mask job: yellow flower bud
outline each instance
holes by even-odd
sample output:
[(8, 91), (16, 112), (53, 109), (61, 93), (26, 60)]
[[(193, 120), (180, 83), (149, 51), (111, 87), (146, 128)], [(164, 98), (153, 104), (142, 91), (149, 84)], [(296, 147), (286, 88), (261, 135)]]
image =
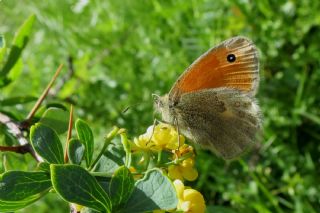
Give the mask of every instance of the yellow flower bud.
[(178, 200), (179, 200), (178, 204), (177, 209), (178, 210), (188, 213), (204, 213), (206, 208), (204, 199), (200, 192), (196, 190), (192, 189), (185, 189), (184, 184), (179, 180), (175, 180), (173, 183), (177, 192)]
[(204, 199), (201, 193), (193, 189), (185, 189), (183, 194), (184, 198), (184, 202), (189, 202), (187, 201), (191, 202), (189, 203), (187, 212), (190, 213), (201, 213), (205, 212), (205, 208), (206, 208)]
[(188, 180), (189, 181), (193, 181), (197, 179), (198, 175), (198, 173), (196, 169), (192, 167), (185, 167), (181, 166), (180, 169), (182, 175), (184, 179)]
[(170, 165), (168, 168), (168, 175), (172, 180), (177, 179), (181, 180), (183, 181), (185, 179), (189, 181), (193, 181), (197, 179), (198, 175), (198, 173), (196, 169), (194, 167), (194, 159), (195, 158), (191, 157), (184, 160), (179, 164), (177, 165)]
[(183, 161), (181, 165), (184, 167), (193, 167), (194, 165), (194, 159), (190, 157), (190, 158), (187, 159)]
[(168, 174), (169, 178), (173, 180), (176, 179), (182, 180), (184, 179), (181, 172), (179, 168), (179, 166), (174, 165), (170, 165), (168, 168)]

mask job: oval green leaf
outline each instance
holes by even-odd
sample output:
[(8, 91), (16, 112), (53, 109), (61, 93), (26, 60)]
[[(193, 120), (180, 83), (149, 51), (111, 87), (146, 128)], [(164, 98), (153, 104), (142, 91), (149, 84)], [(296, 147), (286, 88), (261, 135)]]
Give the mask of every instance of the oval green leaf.
[(134, 179), (131, 173), (127, 167), (123, 166), (122, 166), (113, 174), (109, 187), (109, 194), (111, 197), (113, 207), (115, 208), (127, 202), (133, 191), (134, 187)]
[(106, 212), (110, 213), (112, 206), (111, 201), (107, 193), (103, 189), (97, 181), (88, 171), (81, 167), (77, 165), (55, 165), (50, 165), (51, 171), (51, 176), (52, 184), (57, 193), (64, 199), (69, 202), (79, 204), (99, 211)]
[(76, 139), (72, 139), (69, 141), (68, 150), (68, 154), (70, 162), (74, 164), (80, 164), (82, 159), (83, 159), (85, 149), (84, 145), (79, 141), (81, 140)]
[(98, 172), (108, 172), (112, 173), (116, 171), (120, 166), (124, 165), (125, 161), (125, 153), (122, 146), (120, 147), (113, 144), (109, 144), (108, 148), (103, 154), (93, 169), (93, 171)]
[(178, 201), (176, 191), (173, 184), (167, 176), (163, 175), (162, 171), (158, 169), (152, 169), (145, 174), (144, 178), (136, 182), (134, 191), (133, 192), (125, 207), (124, 212), (139, 213), (143, 212), (152, 211), (158, 209), (168, 210), (176, 208)]
[(88, 124), (84, 121), (80, 119), (78, 119), (75, 124), (76, 129), (77, 131), (78, 137), (85, 147), (85, 155), (86, 163), (87, 167), (89, 167), (91, 163), (94, 149), (94, 139), (92, 131)]
[(30, 140), (33, 147), (36, 152), (44, 159), (49, 163), (52, 163), (63, 164), (64, 162), (63, 150), (62, 145), (58, 136), (54, 130), (47, 126), (40, 123), (38, 123), (31, 127), (30, 134)]
[(69, 119), (69, 115), (68, 111), (64, 110), (60, 108), (48, 108), (44, 113), (39, 122), (53, 129), (59, 134), (61, 134), (67, 131), (68, 129)]
[(51, 186), (51, 182), (49, 174), (45, 172), (34, 172), (14, 171), (10, 171), (5, 173), (0, 176), (0, 200), (9, 201), (19, 201), (42, 192), (50, 188)]

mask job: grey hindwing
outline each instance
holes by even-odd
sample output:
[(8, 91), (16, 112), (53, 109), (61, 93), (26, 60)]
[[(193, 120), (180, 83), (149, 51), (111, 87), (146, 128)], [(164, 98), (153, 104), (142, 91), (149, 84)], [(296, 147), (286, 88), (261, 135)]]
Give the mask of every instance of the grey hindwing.
[(256, 135), (261, 127), (261, 115), (260, 110), (254, 98), (239, 91), (239, 90), (227, 88), (219, 88), (215, 89), (209, 89), (197, 92), (198, 93), (189, 93), (182, 95), (180, 100), (175, 108), (179, 126), (183, 132), (195, 142), (213, 151), (221, 156), (225, 159), (232, 159), (237, 157), (241, 154), (256, 141)]

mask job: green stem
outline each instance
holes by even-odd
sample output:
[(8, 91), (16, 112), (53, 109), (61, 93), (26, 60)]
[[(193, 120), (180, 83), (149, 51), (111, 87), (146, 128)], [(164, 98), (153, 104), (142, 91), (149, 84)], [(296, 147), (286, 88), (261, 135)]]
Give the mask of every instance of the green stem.
[(144, 154), (144, 158), (146, 162), (145, 171), (147, 171), (149, 166), (150, 160), (150, 155), (152, 155), (148, 152), (147, 152), (145, 153)]
[(126, 152), (125, 164), (127, 168), (129, 168), (131, 164), (131, 147), (127, 137), (127, 134), (125, 132), (121, 132), (123, 133), (120, 133), (121, 141), (124, 148), (125, 154)]
[(157, 165), (160, 165), (162, 157), (162, 150), (161, 150), (159, 151), (158, 152), (157, 161)]
[(99, 154), (90, 166), (88, 170), (92, 170), (103, 154), (112, 140), (118, 133), (119, 129), (118, 127), (114, 127), (113, 130), (110, 131), (107, 136), (105, 140), (104, 145)]
[(179, 158), (172, 161), (168, 162), (164, 164), (161, 165), (166, 167), (170, 165), (175, 165), (179, 164), (183, 161), (193, 156), (195, 154), (192, 152), (190, 152), (186, 154)]

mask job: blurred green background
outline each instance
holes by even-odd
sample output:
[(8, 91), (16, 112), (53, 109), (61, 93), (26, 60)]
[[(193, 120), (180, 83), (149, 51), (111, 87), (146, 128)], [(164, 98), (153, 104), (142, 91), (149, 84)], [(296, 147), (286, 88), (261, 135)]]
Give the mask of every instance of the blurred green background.
[[(289, 1), (263, 0), (259, 1), (241, 0), (226, 1), (222, 0), (175, 0), (170, 1), (154, 0), (121, 0), (81, 0), (77, 1), (65, 0), (49, 1), (33, 0), (1, 0), (0, 5), (0, 33), (4, 35), (9, 45), (16, 30), (29, 15), (34, 13), (37, 19), (30, 38), (30, 42), (23, 53), (23, 60), (19, 61), (15, 74), (16, 80), (7, 87), (1, 90), (0, 98), (16, 96), (39, 96), (60, 63), (64, 63), (65, 67), (46, 103), (64, 102), (66, 106), (74, 102), (77, 116), (87, 120), (94, 130), (97, 138), (101, 138), (114, 125), (127, 128), (131, 138), (143, 132), (154, 120), (152, 93), (161, 94), (167, 93), (177, 77), (201, 54), (219, 42), (236, 35), (242, 35), (251, 38), (259, 49), (261, 61), (261, 81), (258, 97), (264, 116), (264, 125), (263, 138), (259, 149), (253, 151), (242, 159), (231, 163), (225, 162), (207, 151), (198, 151), (197, 167), (200, 175), (198, 180), (187, 184), (202, 192), (208, 205), (215, 206), (215, 212), (293, 212), (297, 213), (310, 212), (320, 212), (320, 154), (320, 18), (320, 0)], [(28, 208), (18, 212), (68, 212), (66, 204), (53, 194)], [(4, 109), (26, 117), (34, 102)], [(126, 114), (121, 113), (127, 106), (132, 106)]]

